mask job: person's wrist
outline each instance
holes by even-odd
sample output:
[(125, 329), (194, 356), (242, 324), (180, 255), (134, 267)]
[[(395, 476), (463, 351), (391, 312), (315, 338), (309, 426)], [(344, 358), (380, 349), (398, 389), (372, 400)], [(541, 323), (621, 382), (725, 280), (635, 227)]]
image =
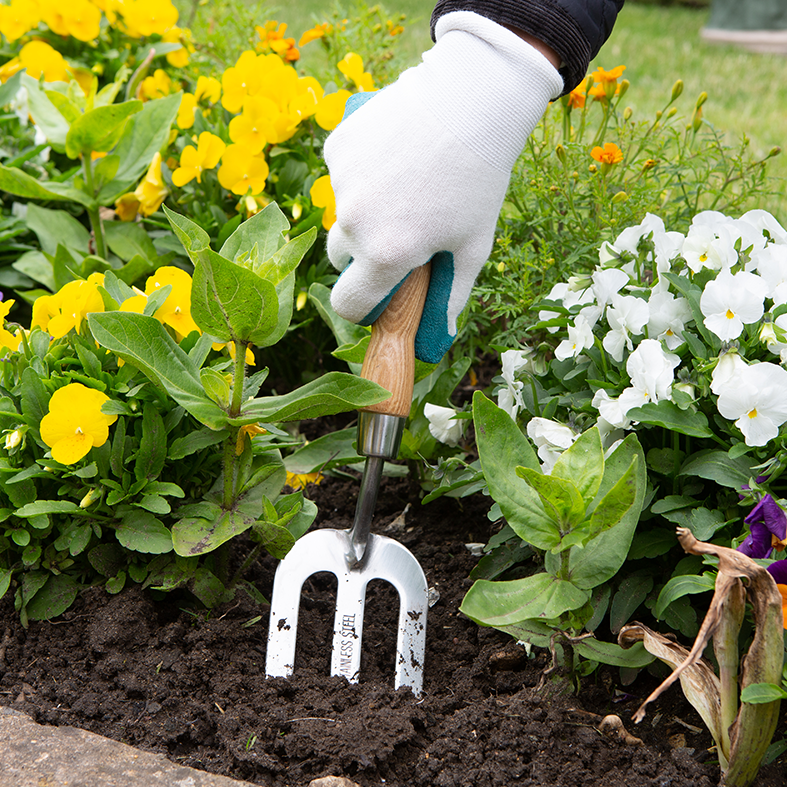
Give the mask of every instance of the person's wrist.
[(515, 27), (507, 25), (502, 25), (505, 27), (538, 51), (546, 58), (555, 69), (559, 69), (562, 64), (562, 59), (555, 50), (543, 41), (533, 35)]

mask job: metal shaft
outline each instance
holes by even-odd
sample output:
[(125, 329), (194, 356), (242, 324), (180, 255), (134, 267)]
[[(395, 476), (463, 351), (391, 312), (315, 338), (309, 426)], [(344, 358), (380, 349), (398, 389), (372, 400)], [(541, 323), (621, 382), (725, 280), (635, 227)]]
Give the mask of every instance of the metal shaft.
[(368, 541), (372, 520), (383, 470), (384, 458), (380, 457), (369, 456), (366, 459), (357, 502), (353, 525), (349, 535), (351, 551), (347, 556), (348, 565), (352, 568), (359, 564), (363, 559)]

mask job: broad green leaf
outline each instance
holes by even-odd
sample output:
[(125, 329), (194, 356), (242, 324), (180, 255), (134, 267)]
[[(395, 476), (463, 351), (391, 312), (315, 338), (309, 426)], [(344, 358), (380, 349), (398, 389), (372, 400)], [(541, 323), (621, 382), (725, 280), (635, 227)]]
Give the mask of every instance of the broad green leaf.
[(97, 107), (83, 114), (71, 123), (71, 127), (66, 136), (65, 143), (66, 154), (75, 159), (81, 155), (89, 157), (92, 151), (107, 152), (115, 147), (130, 117), (141, 111), (143, 104), (141, 100), (132, 100), (117, 104)]
[(547, 514), (536, 491), (517, 475), (516, 466), (525, 466), (540, 472), (540, 463), (531, 445), (511, 418), (481, 393), (477, 392), (473, 398), (473, 414), (480, 461), (492, 497), (499, 505), (506, 519), (518, 536), (539, 549), (552, 549), (560, 543), (560, 532), (556, 524)]
[(683, 596), (715, 590), (715, 576), (708, 571), (700, 575), (682, 575), (671, 578), (660, 591), (656, 604), (652, 610), (656, 618), (662, 618), (666, 609), (675, 601)]
[[(141, 225), (134, 222), (127, 222), (113, 221), (104, 223), (104, 229), (107, 242), (112, 252), (125, 261), (131, 260), (136, 254), (148, 260), (156, 260), (159, 256), (149, 235)], [(118, 275), (117, 270), (114, 275)]]
[(192, 283), (192, 316), (201, 329), (222, 341), (232, 341), (262, 345), (278, 324), (278, 300), (275, 287), (249, 270), (233, 263), (208, 248), (196, 263)]
[(593, 427), (579, 436), (572, 446), (561, 454), (552, 469), (550, 475), (555, 478), (569, 480), (579, 491), (586, 506), (596, 497), (604, 471), (604, 453), (598, 428)]
[(284, 461), (287, 471), (296, 474), (307, 474), (341, 464), (358, 462), (363, 460), (354, 447), (358, 431), (354, 428), (348, 428), (330, 433), (309, 442), (286, 457)]
[(646, 666), (656, 659), (647, 651), (642, 643), (637, 643), (628, 649), (624, 649), (615, 643), (609, 643), (591, 638), (579, 641), (573, 645), (574, 651), (585, 659), (605, 664), (632, 669), (639, 669)]
[(25, 74), (22, 78), (22, 83), (28, 94), (28, 110), (36, 125), (44, 134), (51, 145), (59, 152), (64, 152), (66, 138), (69, 128), (69, 123), (54, 105), (36, 80)]
[(291, 323), (294, 301), (295, 274), (291, 273), (275, 285), (275, 290), (278, 304), (276, 325), (268, 336), (263, 341), (256, 343), (257, 347), (262, 348), (275, 345), (284, 337)]
[(702, 438), (709, 438), (714, 436), (709, 427), (707, 419), (704, 414), (698, 411), (682, 410), (669, 400), (664, 399), (656, 403), (649, 402), (641, 407), (631, 409), (627, 413), (627, 417), (634, 421), (659, 426), (688, 436)]
[(0, 163), (0, 189), (14, 195), (33, 200), (50, 201), (73, 201), (89, 208), (95, 206), (95, 200), (85, 192), (68, 183), (63, 183), (48, 181), (40, 181), (15, 167), (6, 167)]
[(77, 504), (71, 501), (65, 500), (37, 500), (21, 507), (16, 511), (16, 515), (22, 518), (28, 518), (48, 514), (55, 514), (79, 512), (81, 510)]
[(229, 509), (218, 506), (215, 518), (191, 517), (183, 518), (173, 525), (172, 536), (175, 552), (179, 555), (187, 557), (208, 553), (214, 550), (230, 539), (246, 531), (255, 523), (262, 513), (265, 483), (255, 486), (238, 496)]
[(173, 538), (168, 528), (157, 518), (151, 513), (137, 509), (125, 515), (115, 532), (118, 542), (127, 549), (137, 552), (148, 554), (163, 554), (171, 552), (173, 548)]
[(231, 389), (230, 384), (224, 375), (212, 368), (204, 368), (200, 370), (200, 379), (207, 394), (211, 399), (224, 408), (228, 409), (230, 404), (231, 394)]
[(92, 567), (99, 573), (107, 577), (113, 577), (117, 575), (119, 571), (125, 567), (126, 563), (126, 556), (123, 550), (116, 544), (110, 542), (105, 544), (100, 544), (92, 549), (88, 554), (88, 559)]
[(538, 573), (523, 579), (500, 581), (476, 580), (459, 606), (462, 613), (479, 623), (497, 628), (514, 624), (522, 621), (543, 619), (550, 620), (557, 618), (565, 612), (580, 608), (589, 600), (590, 593), (576, 587), (572, 584), (545, 573)]
[(538, 494), (545, 511), (560, 527), (561, 532), (565, 532), (582, 521), (585, 513), (585, 504), (577, 487), (570, 481), (544, 474), (539, 470), (518, 466), (515, 473), (527, 482)]
[(268, 553), (277, 559), (283, 559), (290, 550), (294, 544), (296, 539), (287, 527), (277, 524), (265, 521), (255, 525), (255, 536), (264, 546)]
[(704, 450), (692, 454), (682, 465), (679, 475), (694, 476), (713, 481), (723, 486), (739, 491), (743, 486), (748, 484), (755, 472), (752, 467), (757, 463), (756, 457), (742, 456), (731, 459), (725, 450)]
[(117, 278), (127, 285), (130, 285), (152, 274), (159, 266), (167, 264), (168, 261), (166, 257), (157, 256), (152, 259), (135, 254), (125, 265), (113, 271)]
[[(638, 478), (637, 465), (640, 457), (634, 456), (628, 469), (617, 482), (597, 504), (590, 518), (589, 527), (590, 538), (593, 538), (617, 525), (632, 508), (636, 504), (638, 488)], [(635, 515), (639, 516), (640, 510), (638, 508)]]
[(37, 235), (42, 251), (55, 256), (59, 245), (66, 246), (69, 250), (87, 255), (90, 238), (90, 232), (76, 219), (69, 213), (63, 210), (53, 210), (41, 207), (33, 203), (29, 203), (27, 209), (27, 223), (31, 230)]
[(10, 103), (15, 97), (19, 90), (22, 77), (27, 76), (26, 72), (18, 72), (6, 80), (0, 87), (0, 107), (4, 107)]
[(227, 592), (223, 584), (213, 573), (203, 566), (198, 566), (188, 585), (189, 590), (209, 609), (214, 608), (225, 599)]
[(280, 422), (299, 420), (344, 412), (369, 406), (384, 400), (390, 396), (388, 392), (376, 383), (341, 372), (329, 372), (288, 394), (253, 399), (243, 404), (240, 418), (230, 420), (233, 425), (256, 422)]
[(182, 459), (204, 449), (209, 448), (223, 442), (229, 433), (224, 431), (217, 431), (205, 428), (197, 431), (193, 431), (184, 436), (173, 441), (169, 447), (168, 458), (172, 461)]
[(65, 95), (54, 90), (45, 90), (44, 93), (58, 111), (65, 119), (68, 124), (72, 124), (83, 115), (82, 110), (72, 99)]
[(265, 263), (285, 244), (284, 235), (290, 228), (288, 221), (281, 210), (275, 202), (271, 202), (264, 209), (240, 224), (237, 228), (224, 243), (219, 253), (223, 257), (235, 263), (240, 255), (251, 250), (253, 246), (257, 243), (260, 262)]
[(178, 92), (169, 96), (146, 102), (141, 110), (128, 120), (115, 152), (121, 160), (116, 177), (102, 189), (99, 195), (100, 204), (112, 204), (118, 196), (136, 185), (142, 175), (148, 168), (156, 152), (160, 151), (168, 140), (171, 126), (177, 114), (182, 94)]
[(276, 285), (295, 270), (316, 239), (317, 233), (315, 228), (296, 237), (288, 242), (268, 259), (260, 255), (260, 262), (254, 267), (254, 272)]
[(43, 285), (52, 291), (56, 290), (55, 285), (52, 264), (42, 252), (37, 250), (31, 250), (21, 255), (12, 265), (14, 269), (28, 276), (35, 281)]
[(632, 615), (645, 600), (653, 587), (654, 581), (651, 575), (633, 575), (623, 579), (615, 593), (610, 607), (609, 620), (610, 629), (613, 634), (617, 635), (620, 630), (630, 619)]
[(639, 457), (636, 466), (636, 497), (634, 503), (626, 512), (619, 523), (592, 539), (582, 548), (572, 548), (569, 559), (569, 577), (576, 586), (585, 589), (591, 589), (602, 584), (616, 574), (626, 559), (639, 518), (646, 488), (646, 465), (642, 449), (635, 435), (629, 435), (605, 461), (605, 473), (596, 499), (601, 500), (632, 465), (634, 457)]
[(312, 501), (304, 498), (302, 506), (294, 516), (289, 521), (286, 526), (289, 531), (296, 540), (301, 537), (306, 533), (316, 517), (318, 510), (317, 505)]
[(754, 683), (744, 688), (741, 693), (741, 701), (750, 704), (756, 704), (769, 703), (778, 700), (787, 699), (787, 690), (784, 688), (775, 684), (765, 683)]
[(99, 344), (139, 368), (200, 422), (214, 429), (222, 429), (227, 423), (227, 417), (223, 410), (205, 394), (196, 365), (180, 348), (156, 319), (133, 313), (106, 312), (89, 314), (88, 319), (93, 336)]
[(357, 342), (349, 344), (343, 344), (331, 353), (332, 356), (351, 365), (353, 364), (362, 365), (372, 334), (368, 333)]
[(163, 469), (167, 453), (167, 444), (165, 427), (157, 406), (152, 402), (146, 402), (143, 409), (142, 434), (135, 462), (135, 476), (137, 480), (146, 479), (151, 480), (157, 478)]
[(203, 253), (210, 249), (210, 239), (208, 233), (197, 224), (186, 217), (170, 210), (164, 205), (163, 210), (173, 230), (192, 260), (195, 264), (203, 258)]
[(0, 568), (0, 598), (3, 598), (10, 586), (13, 575), (12, 569), (6, 569)]
[(330, 303), (331, 290), (323, 284), (314, 283), (309, 287), (308, 294), (309, 299), (317, 309), (319, 314), (334, 335), (338, 346), (346, 344), (356, 344), (365, 336), (369, 335), (368, 329), (350, 322), (339, 316), (334, 310)]
[(194, 576), (198, 566), (197, 559), (190, 559), (176, 556), (163, 556), (154, 560), (150, 565), (150, 571), (143, 585), (143, 589), (150, 587), (156, 590), (170, 591), (182, 586)]
[(33, 597), (26, 605), (26, 613), (29, 620), (50, 620), (60, 615), (70, 607), (80, 590), (80, 586), (73, 578), (66, 574), (51, 575), (46, 583)]
[(690, 510), (683, 509), (665, 513), (664, 517), (669, 521), (681, 526), (689, 528), (696, 538), (701, 541), (707, 541), (714, 536), (716, 532), (726, 525), (725, 515), (717, 509), (709, 510), (705, 508), (695, 508)]

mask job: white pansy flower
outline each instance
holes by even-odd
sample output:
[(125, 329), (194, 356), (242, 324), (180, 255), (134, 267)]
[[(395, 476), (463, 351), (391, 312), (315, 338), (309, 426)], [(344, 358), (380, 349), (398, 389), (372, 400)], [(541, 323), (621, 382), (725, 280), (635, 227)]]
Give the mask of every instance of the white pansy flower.
[(625, 346), (631, 351), (634, 347), (630, 336), (642, 334), (649, 318), (649, 310), (648, 303), (642, 299), (632, 296), (624, 296), (614, 295), (612, 305), (607, 310), (606, 315), (610, 330), (603, 339), (603, 347), (617, 362), (622, 361)]
[(754, 274), (742, 271), (733, 275), (726, 269), (721, 271), (715, 280), (708, 282), (700, 298), (700, 308), (705, 318), (703, 322), (707, 328), (724, 341), (736, 339), (741, 333), (745, 324), (752, 324), (761, 319), (764, 313), (763, 302), (768, 289), (766, 282), (760, 277)]
[[(765, 342), (769, 351), (780, 356), (780, 361), (783, 363), (787, 361), (787, 344), (783, 340), (786, 333), (787, 335), (787, 313), (779, 315), (772, 323), (766, 323), (760, 333), (760, 339)], [(780, 329), (777, 333), (776, 328)]]
[(680, 357), (671, 353), (665, 352), (660, 342), (654, 339), (646, 339), (641, 342), (633, 353), (628, 358), (626, 366), (631, 382), (631, 387), (635, 389), (642, 399), (637, 406), (647, 402), (655, 402), (669, 398), (674, 377), (674, 370), (680, 363)]
[(662, 219), (654, 214), (648, 213), (640, 224), (623, 230), (615, 240), (614, 248), (620, 251), (628, 251), (636, 256), (639, 243), (642, 238), (650, 235), (654, 246), (654, 254), (658, 272), (663, 272), (669, 270), (671, 261), (681, 253), (684, 237), (680, 232), (667, 232)]
[(603, 424), (604, 431), (608, 433), (615, 429), (628, 429), (631, 425), (631, 420), (626, 417), (626, 410), (617, 398), (611, 398), (605, 389), (599, 389), (594, 396), (591, 405), (599, 411), (599, 424)]
[(687, 300), (681, 297), (677, 298), (669, 292), (654, 290), (648, 302), (649, 306), (648, 335), (652, 338), (657, 338), (665, 343), (669, 350), (675, 350), (683, 341), (683, 332), (685, 325), (692, 317), (691, 309)]
[(613, 299), (625, 285), (629, 283), (629, 275), (620, 269), (614, 268), (596, 270), (592, 275), (592, 291), (597, 303), (602, 309), (609, 305)]
[[(552, 301), (563, 301), (568, 292), (568, 283), (562, 282), (553, 286), (546, 299)], [(545, 322), (562, 316), (561, 313), (548, 310), (539, 310), (538, 315), (539, 321)], [(556, 333), (559, 329), (556, 325), (546, 329), (551, 333)]]
[(561, 361), (571, 358), (575, 358), (586, 349), (590, 349), (593, 346), (595, 338), (592, 330), (592, 326), (581, 312), (575, 319), (574, 324), (568, 326), (568, 339), (562, 341), (555, 350), (555, 357)]
[(702, 223), (692, 225), (683, 243), (681, 252), (689, 268), (695, 273), (705, 268), (720, 270), (729, 268), (738, 261), (738, 255), (727, 231), (723, 225), (713, 227)]
[(775, 305), (787, 304), (787, 245), (770, 244), (757, 255), (757, 271), (768, 286), (766, 297), (773, 299)]
[(462, 437), (464, 430), (464, 421), (455, 418), (456, 413), (454, 409), (426, 403), (424, 407), (424, 414), (428, 421), (430, 434), (439, 441), (450, 446), (456, 446)]
[(572, 445), (577, 438), (576, 434), (567, 426), (558, 422), (539, 417), (534, 417), (527, 423), (527, 434), (536, 446), (538, 455), (542, 463), (542, 469), (544, 473), (550, 473), (561, 453)]
[(717, 401), (717, 407), (723, 417), (734, 421), (743, 434), (747, 445), (754, 446), (763, 446), (778, 435), (780, 426), (787, 421), (787, 370), (775, 364), (764, 362), (739, 369), (732, 380), (725, 385)]
[(747, 365), (741, 356), (735, 351), (730, 351), (720, 356), (712, 372), (710, 388), (712, 393), (718, 396), (727, 384), (736, 379), (741, 369), (745, 368)]
[(13, 98), (9, 103), (9, 109), (16, 114), (19, 121), (23, 128), (27, 126), (29, 119), (28, 93), (27, 88), (23, 86), (18, 89)]
[(534, 351), (530, 348), (523, 350), (507, 350), (501, 354), (502, 370), (501, 374), (505, 382), (505, 387), (498, 392), (498, 406), (515, 419), (519, 410), (524, 407), (521, 392), (524, 383), (515, 379), (517, 373), (524, 370), (532, 371), (532, 358)]
[(740, 220), (748, 223), (755, 227), (763, 235), (766, 231), (775, 244), (787, 245), (787, 231), (769, 212), (759, 209), (754, 209), (744, 214)]

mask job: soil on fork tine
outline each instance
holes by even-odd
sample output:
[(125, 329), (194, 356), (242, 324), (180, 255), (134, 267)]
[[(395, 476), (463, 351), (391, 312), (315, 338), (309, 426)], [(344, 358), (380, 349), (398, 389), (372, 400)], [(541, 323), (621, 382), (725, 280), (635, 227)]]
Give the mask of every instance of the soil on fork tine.
[[(383, 479), (373, 530), (400, 540), (416, 555), (439, 599), (429, 611), (424, 693), (417, 699), (406, 689), (392, 690), (399, 599), (391, 586), (373, 581), (367, 594), (361, 678), (356, 686), (329, 674), (335, 580), (328, 574), (315, 575), (303, 588), (295, 675), (290, 679), (264, 679), (268, 609), (240, 593), (233, 603), (209, 612), (194, 607), (186, 596), (160, 598), (137, 589), (110, 596), (101, 588), (88, 589), (61, 619), (20, 627), (10, 598), (4, 599), (5, 634), (0, 654), (0, 702), (27, 713), (40, 723), (81, 727), (144, 749), (163, 753), (176, 762), (270, 787), (305, 787), (314, 778), (327, 775), (345, 776), (363, 787), (485, 787), (515, 785), (549, 787), (711, 787), (719, 781), (710, 738), (676, 686), (658, 701), (640, 726), (631, 724), (631, 715), (656, 683), (645, 671), (632, 685), (623, 686), (617, 670), (601, 668), (583, 680), (579, 694), (562, 693), (554, 683), (536, 691), (548, 654), (535, 648), (531, 654), (502, 633), (478, 627), (458, 612), (475, 561), (464, 544), (485, 541), (494, 529), (486, 516), (490, 499), (448, 500), (420, 507), (416, 489), (403, 480)], [(320, 508), (317, 526), (342, 528), (351, 526), (358, 483), (330, 479), (308, 491)], [(629, 745), (597, 732), (599, 719), (615, 713), (643, 745)], [(248, 578), (269, 598), (276, 561), (265, 557)], [(756, 787), (786, 787), (784, 764), (778, 760), (761, 771)], [(776, 738), (786, 735), (782, 720)]]

